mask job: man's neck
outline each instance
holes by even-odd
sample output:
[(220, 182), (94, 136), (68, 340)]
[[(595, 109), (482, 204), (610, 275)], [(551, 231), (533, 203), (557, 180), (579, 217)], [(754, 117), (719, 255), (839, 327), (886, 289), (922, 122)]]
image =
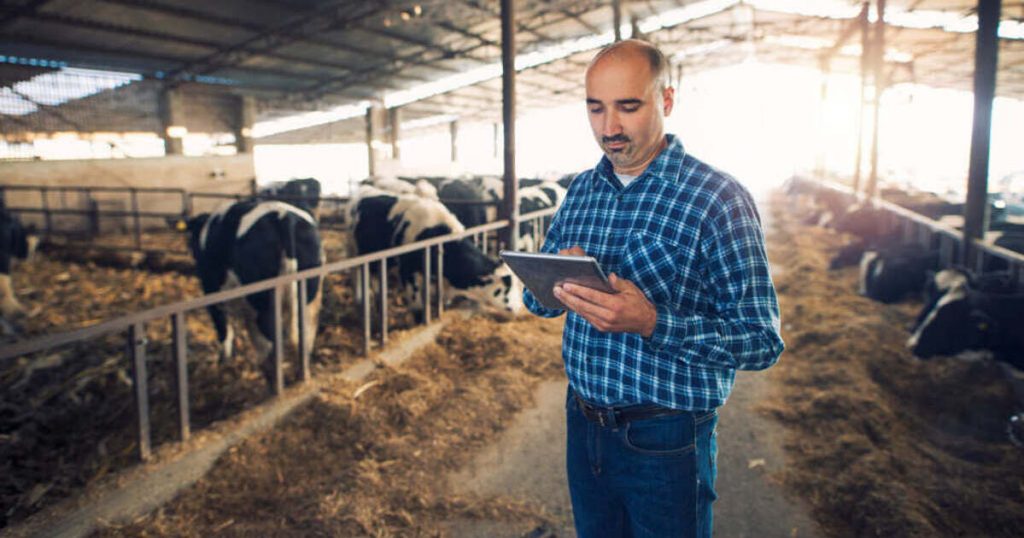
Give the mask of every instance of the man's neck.
[(613, 165), (614, 173), (637, 177), (641, 175), (655, 158), (666, 148), (668, 144), (666, 135), (662, 134), (660, 143), (652, 153), (641, 163), (633, 167), (625, 168), (618, 168)]

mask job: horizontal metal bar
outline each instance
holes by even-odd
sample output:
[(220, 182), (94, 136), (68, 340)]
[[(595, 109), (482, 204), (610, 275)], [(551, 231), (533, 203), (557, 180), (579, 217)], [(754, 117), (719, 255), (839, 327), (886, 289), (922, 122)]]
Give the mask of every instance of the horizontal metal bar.
[(133, 191), (141, 194), (150, 193), (170, 193), (179, 194), (187, 192), (183, 188), (161, 187), (117, 187), (95, 186), (47, 186), (25, 185), (16, 185), (0, 184), (0, 190), (28, 190), (44, 192), (118, 192), (129, 193)]
[(56, 208), (46, 209), (40, 208), (18, 207), (8, 207), (7, 210), (12, 212), (31, 213), (49, 213), (53, 215), (69, 214), (72, 215), (94, 215), (112, 217), (132, 217), (136, 216), (144, 218), (182, 217), (182, 213), (178, 212), (172, 213), (139, 211), (139, 212), (116, 210), (94, 210), (90, 209)]
[(317, 277), (358, 267), (364, 264), (412, 252), (443, 243), (459, 240), (477, 233), (500, 229), (508, 225), (508, 220), (500, 220), (463, 231), (347, 259), (231, 289), (176, 303), (162, 306), (118, 318), (89, 327), (44, 336), (4, 347), (0, 352), (0, 361), (70, 343), (90, 339), (117, 331), (122, 331), (135, 324), (168, 317), (175, 314), (229, 301), (299, 280)]

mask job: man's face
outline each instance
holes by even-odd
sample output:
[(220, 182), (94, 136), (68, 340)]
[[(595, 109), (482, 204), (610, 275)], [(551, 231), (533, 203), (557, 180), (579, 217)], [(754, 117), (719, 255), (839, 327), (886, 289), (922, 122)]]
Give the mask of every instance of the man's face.
[(603, 57), (589, 68), (586, 78), (587, 107), (590, 123), (596, 140), (613, 165), (616, 172), (632, 175), (639, 175), (662, 149), (664, 142), (664, 117), (670, 113), (673, 103), (673, 88), (660, 90), (652, 79), (650, 64), (645, 55), (639, 52), (622, 50)]

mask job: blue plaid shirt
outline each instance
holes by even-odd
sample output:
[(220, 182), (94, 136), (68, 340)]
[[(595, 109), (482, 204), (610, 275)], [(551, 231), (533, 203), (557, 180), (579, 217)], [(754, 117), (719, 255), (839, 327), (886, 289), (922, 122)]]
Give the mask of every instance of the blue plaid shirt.
[[(541, 251), (551, 253), (577, 245), (599, 261), (606, 273), (612, 272), (634, 282), (657, 308), (657, 325), (649, 339), (633, 333), (602, 333), (573, 311), (566, 318), (563, 340), (563, 358), (571, 386), (585, 400), (611, 406), (652, 403), (675, 409), (708, 410), (723, 405), (732, 388), (736, 369), (761, 370), (774, 364), (783, 350), (777, 301), (768, 266), (759, 216), (749, 192), (731, 177), (688, 155), (675, 136), (666, 134), (668, 145), (640, 176), (623, 189), (607, 156), (593, 169), (577, 175), (552, 222)], [(543, 307), (527, 289), (523, 298), (530, 311), (542, 317), (556, 317), (565, 311)]]

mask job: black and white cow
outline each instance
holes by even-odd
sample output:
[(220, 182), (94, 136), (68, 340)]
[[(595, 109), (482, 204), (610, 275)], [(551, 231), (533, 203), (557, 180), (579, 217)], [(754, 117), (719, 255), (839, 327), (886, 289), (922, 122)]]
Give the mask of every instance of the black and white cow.
[(944, 269), (929, 275), (925, 287), (923, 297), (923, 306), (910, 330), (913, 334), (942, 297), (955, 287), (964, 286), (976, 291), (1003, 295), (1016, 294), (1020, 290), (1014, 274), (1009, 271), (997, 271), (978, 274), (963, 267), (954, 267)]
[[(430, 238), (465, 231), (465, 226), (439, 201), (411, 195), (399, 195), (364, 186), (354, 201), (351, 210), (353, 223), (351, 244), (356, 255), (370, 253)], [(512, 311), (521, 310), (521, 286), (506, 266), (486, 256), (468, 238), (444, 244), (443, 275), (455, 292), (453, 296), (460, 295), (470, 298), (481, 304)], [(398, 257), (400, 281), (418, 295), (422, 289), (423, 257), (421, 252), (414, 252)], [(412, 304), (419, 305), (422, 301), (414, 300)]]
[(280, 182), (269, 185), (260, 191), (260, 197), (266, 199), (273, 199), (280, 200), (308, 211), (315, 219), (319, 220), (319, 211), (322, 188), (320, 182), (313, 178), (303, 178), (301, 179), (292, 179), (285, 182)]
[[(215, 213), (196, 216), (188, 222), (190, 248), (196, 261), (196, 268), (204, 293), (211, 293), (323, 265), (324, 257), (316, 222), (308, 212), (281, 201), (244, 200), (223, 207)], [(273, 382), (272, 349), (274, 338), (272, 290), (267, 290), (246, 297), (229, 305), (219, 304), (207, 307), (222, 346), (221, 359), (229, 358), (233, 352), (233, 331), (228, 321), (225, 307), (242, 315), (251, 340), (262, 362), (261, 367), (269, 383)], [(315, 337), (321, 301), (320, 278), (307, 279), (307, 292), (301, 303), (309, 308), (305, 330), (307, 350), (311, 348)], [(297, 284), (293, 284), (284, 299), (290, 320), (287, 326), (291, 345), (298, 346), (298, 309)]]
[(10, 319), (25, 312), (15, 294), (11, 278), (11, 267), (13, 259), (27, 260), (34, 251), (38, 241), (38, 237), (28, 231), (13, 214), (5, 209), (0, 209), (0, 318)]
[(496, 206), (484, 204), (496, 202), (480, 182), (458, 178), (444, 181), (438, 188), (438, 197), (461, 224), (468, 228), (475, 227), (496, 219)]
[(959, 284), (946, 292), (931, 308), (908, 340), (907, 345), (916, 357), (927, 358), (939, 355), (954, 355), (967, 350), (991, 350), (995, 359), (1009, 364), (1019, 369), (1024, 369), (1024, 332), (1021, 328), (1022, 313), (1024, 309), (1024, 294), (1019, 293), (1007, 294), (986, 292), (972, 289), (967, 285)]
[(935, 250), (927, 251), (918, 244), (905, 244), (885, 249), (867, 250), (862, 257), (860, 264), (860, 280), (859, 293), (874, 300), (886, 303), (898, 301), (910, 293), (919, 293), (924, 289), (929, 272), (937, 269), (939, 262), (939, 252)]
[(373, 177), (362, 186), (371, 186), (377, 189), (395, 194), (410, 194), (419, 196), (425, 198), (434, 199), (438, 199), (438, 189), (431, 182), (425, 179), (383, 177)]
[[(519, 190), (519, 214), (524, 214), (559, 206), (564, 199), (567, 191), (556, 182), (548, 181)], [(534, 251), (542, 238), (534, 237), (534, 223), (530, 221), (525, 221), (520, 223), (518, 248), (521, 250)], [(544, 217), (549, 221), (550, 217)]]

